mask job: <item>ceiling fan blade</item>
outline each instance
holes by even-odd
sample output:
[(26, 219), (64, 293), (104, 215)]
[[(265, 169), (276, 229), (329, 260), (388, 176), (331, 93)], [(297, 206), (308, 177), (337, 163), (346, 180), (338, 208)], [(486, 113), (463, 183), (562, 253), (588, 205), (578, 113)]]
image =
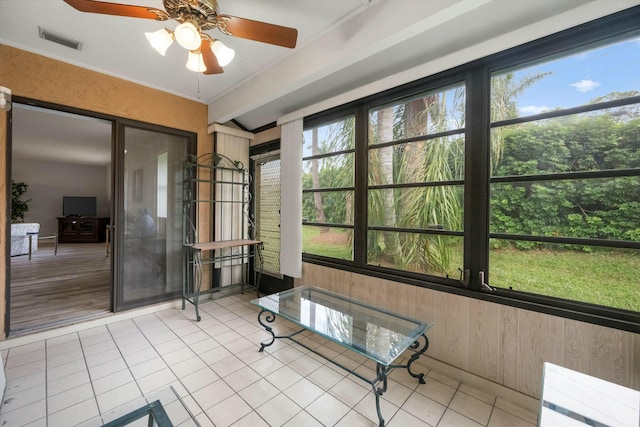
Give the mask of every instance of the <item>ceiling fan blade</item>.
[(201, 43), (200, 51), (202, 55), (205, 66), (207, 68), (204, 72), (205, 75), (215, 74), (219, 74), (224, 72), (222, 67), (219, 64), (217, 59), (210, 46), (211, 41), (203, 39)]
[(82, 12), (86, 12), (111, 15), (150, 19), (160, 20), (162, 21), (166, 20), (170, 17), (165, 11), (151, 7), (131, 5), (90, 0), (63, 0), (68, 4), (74, 8)]
[(271, 44), (289, 48), (293, 48), (296, 46), (298, 33), (296, 29), (258, 21), (226, 15), (218, 15), (218, 22), (220, 30), (233, 36)]

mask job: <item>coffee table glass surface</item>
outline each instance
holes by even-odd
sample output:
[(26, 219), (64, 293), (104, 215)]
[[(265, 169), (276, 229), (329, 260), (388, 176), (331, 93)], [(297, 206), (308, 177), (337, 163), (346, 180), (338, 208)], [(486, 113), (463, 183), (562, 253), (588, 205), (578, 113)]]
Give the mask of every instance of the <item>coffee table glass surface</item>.
[(378, 308), (336, 293), (319, 288), (303, 286), (255, 299), (251, 302), (267, 311), (277, 315), (369, 358), (384, 366), (388, 366), (403, 352), (411, 346), (430, 328), (431, 324), (412, 319), (408, 317)]

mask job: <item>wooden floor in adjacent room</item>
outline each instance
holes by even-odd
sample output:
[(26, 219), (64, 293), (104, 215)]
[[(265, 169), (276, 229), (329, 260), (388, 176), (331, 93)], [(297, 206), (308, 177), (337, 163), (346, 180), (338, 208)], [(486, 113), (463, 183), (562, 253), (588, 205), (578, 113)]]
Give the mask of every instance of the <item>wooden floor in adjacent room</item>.
[(59, 243), (58, 252), (55, 256), (53, 244), (44, 241), (39, 244), (39, 250), (34, 253), (31, 260), (25, 255), (11, 257), (10, 325), (11, 335), (18, 335), (37, 330), (47, 329), (109, 314), (111, 281), (110, 272), (110, 256), (106, 255), (105, 243)]

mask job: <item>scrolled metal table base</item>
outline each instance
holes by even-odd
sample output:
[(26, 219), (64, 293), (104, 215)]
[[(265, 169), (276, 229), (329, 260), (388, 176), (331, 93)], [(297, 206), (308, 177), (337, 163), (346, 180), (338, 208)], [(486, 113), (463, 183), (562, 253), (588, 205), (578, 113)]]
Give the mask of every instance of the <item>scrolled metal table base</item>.
[[(377, 362), (376, 371), (376, 377), (372, 379), (367, 378), (351, 369), (327, 357), (294, 338), (294, 337), (308, 329), (304, 328), (289, 335), (276, 335), (270, 325), (274, 322), (276, 317), (275, 313), (263, 308), (258, 315), (258, 323), (272, 336), (260, 344), (259, 352), (263, 352), (265, 348), (273, 344), (276, 339), (288, 339), (292, 341), (315, 354), (319, 355), (335, 365), (341, 368), (371, 385), (376, 399), (376, 409), (379, 420), (379, 427), (384, 427), (385, 423), (381, 413), (380, 402), (380, 398), (387, 390), (388, 383), (387, 379), (392, 370), (396, 368), (406, 368), (408, 372), (412, 377), (417, 378), (420, 384), (425, 384), (424, 373), (414, 373), (411, 369), (412, 364), (428, 349), (429, 343), (428, 339), (424, 333), (408, 348), (416, 350), (411, 356), (406, 364), (402, 365), (385, 365)], [(424, 339), (424, 344), (420, 347), (419, 338)]]

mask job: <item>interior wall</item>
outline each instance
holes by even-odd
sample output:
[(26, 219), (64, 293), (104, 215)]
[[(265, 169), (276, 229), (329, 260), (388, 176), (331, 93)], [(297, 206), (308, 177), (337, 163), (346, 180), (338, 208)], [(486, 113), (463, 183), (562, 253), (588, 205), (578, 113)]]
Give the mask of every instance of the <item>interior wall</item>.
[(41, 232), (55, 232), (58, 226), (57, 217), (63, 216), (63, 196), (95, 196), (97, 200), (97, 217), (109, 217), (111, 202), (107, 182), (110, 176), (107, 166), (94, 166), (42, 161), (27, 160), (14, 158), (12, 162), (12, 175), (14, 180), (27, 183), (29, 186), (28, 191), (25, 195), (27, 199), (31, 199), (29, 203), (29, 210), (25, 213), (24, 222), (34, 222), (39, 223)]
[[(197, 152), (202, 153), (212, 150), (212, 139), (207, 132), (207, 105), (103, 74), (58, 61), (12, 47), (0, 44), (0, 83), (11, 90), (14, 97), (19, 96), (63, 105), (183, 130), (197, 133), (198, 140)], [(6, 307), (5, 303), (7, 258), (6, 251), (7, 227), (0, 229), (0, 330), (4, 331)], [(2, 175), (0, 179), (0, 216), (0, 223), (6, 224), (7, 197), (6, 176)], [(6, 162), (6, 135), (7, 124), (4, 118), (4, 113), (0, 113), (0, 148), (2, 162)]]
[[(216, 124), (212, 129), (215, 136), (215, 152), (225, 156), (233, 161), (241, 163), (244, 168), (249, 169), (249, 147), (254, 135), (248, 132)], [(214, 235), (217, 240), (231, 240), (247, 238), (248, 222), (243, 213), (244, 206), (239, 203), (232, 204), (215, 204), (215, 226)], [(242, 282), (244, 265), (236, 261), (217, 264), (215, 268), (220, 268), (220, 285), (224, 286)], [(217, 184), (216, 189), (216, 197), (220, 200), (243, 200), (243, 190), (239, 185)], [(241, 178), (238, 174), (225, 173), (224, 177), (218, 177), (225, 181), (232, 180), (236, 182)]]
[(640, 334), (633, 333), (480, 300), (307, 263), (303, 263), (303, 277), (295, 283), (324, 288), (434, 324), (427, 332), (430, 344), (427, 354), (430, 358), (539, 400), (542, 387), (543, 362), (547, 361), (634, 389), (640, 389)]

